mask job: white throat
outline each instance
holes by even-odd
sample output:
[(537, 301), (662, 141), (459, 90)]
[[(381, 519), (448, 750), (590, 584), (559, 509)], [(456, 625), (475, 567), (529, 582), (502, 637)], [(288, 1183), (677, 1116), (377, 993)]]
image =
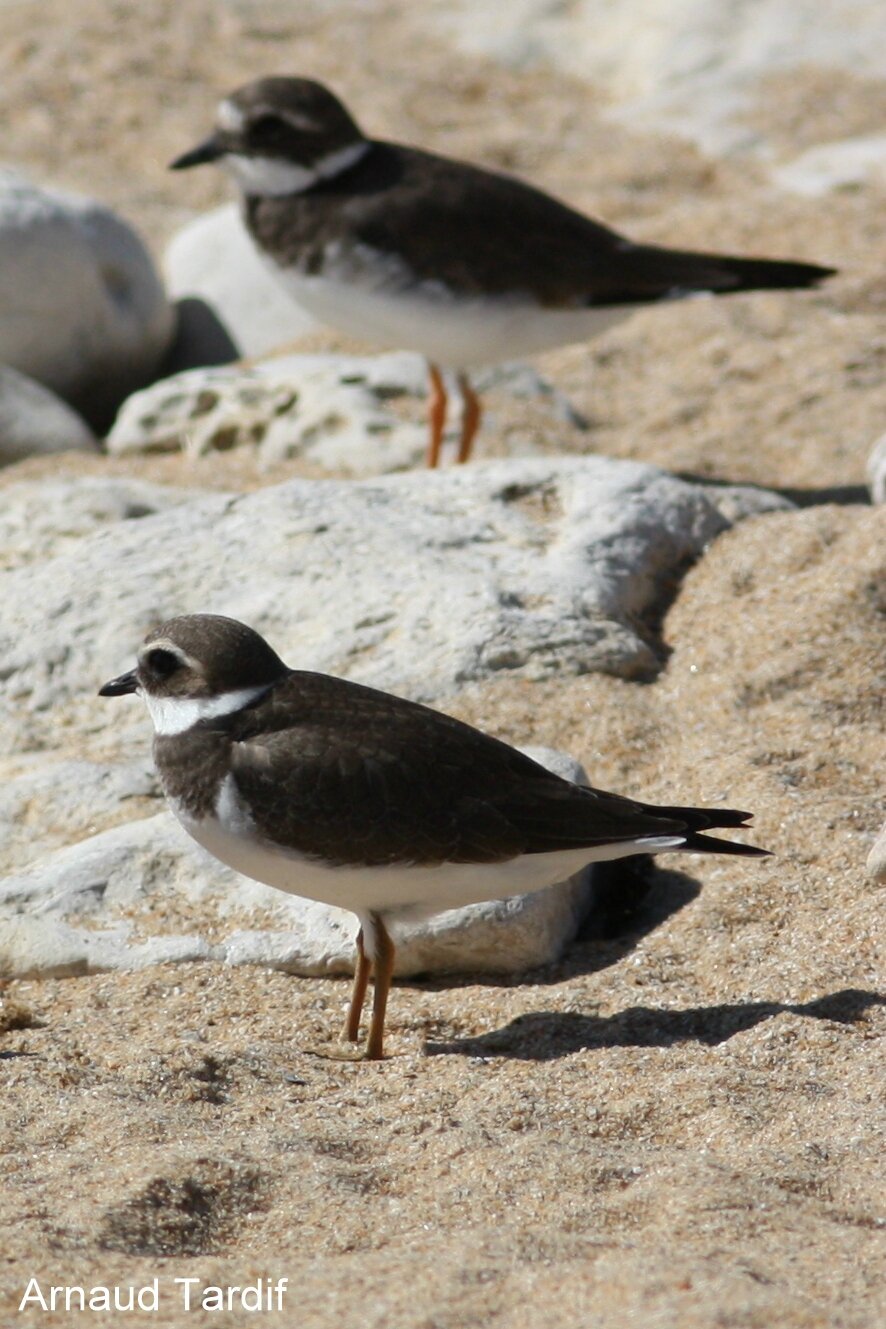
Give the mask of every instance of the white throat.
[(231, 691), (208, 698), (156, 697), (141, 689), (140, 694), (145, 702), (157, 736), (167, 737), (185, 732), (200, 720), (220, 717), (236, 712), (261, 697), (273, 685), (262, 685)]
[(369, 142), (361, 141), (346, 146), (321, 158), (310, 167), (269, 157), (255, 157), (230, 153), (221, 158), (220, 164), (234, 179), (244, 194), (251, 196), (283, 196), (303, 192), (322, 179), (330, 179), (354, 165), (368, 150)]

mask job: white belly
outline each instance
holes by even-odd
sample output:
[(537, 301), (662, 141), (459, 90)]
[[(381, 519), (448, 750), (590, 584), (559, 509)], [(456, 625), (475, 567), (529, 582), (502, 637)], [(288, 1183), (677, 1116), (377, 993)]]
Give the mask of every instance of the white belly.
[(362, 917), (372, 912), (384, 914), (430, 914), (472, 903), (531, 893), (567, 879), (589, 863), (682, 846), (683, 836), (649, 837), (628, 843), (523, 856), (502, 863), (477, 865), (448, 863), (428, 867), (414, 864), (379, 866), (331, 866), (292, 851), (279, 851), (258, 838), (229, 776), (222, 788), (214, 816), (196, 822), (173, 804), (173, 810), (186, 831), (213, 856), (245, 876), (277, 889), (351, 911)]
[(351, 336), (382, 347), (419, 352), (443, 367), (456, 369), (495, 364), (562, 345), (590, 339), (628, 316), (629, 307), (557, 310), (542, 308), (522, 294), (484, 298), (453, 295), (438, 282), (410, 282), (398, 264), (380, 255), (363, 263), (329, 264), (334, 275), (312, 275), (272, 267), (291, 297), (318, 320)]

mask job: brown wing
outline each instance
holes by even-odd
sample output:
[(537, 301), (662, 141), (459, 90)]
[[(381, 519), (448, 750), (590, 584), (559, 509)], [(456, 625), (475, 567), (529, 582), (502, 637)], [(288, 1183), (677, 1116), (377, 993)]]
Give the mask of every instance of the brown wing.
[(688, 824), (616, 796), (582, 789), (554, 775), (505, 744), (451, 718), (418, 705), (349, 682), (295, 671), (265, 701), (239, 716), (232, 732), (232, 766), (237, 785), (255, 809), (259, 829), (279, 840), (286, 825), (289, 846), (332, 862), (380, 864), (403, 860), (423, 863), (504, 861), (519, 855), (632, 839), (642, 835), (679, 834)]

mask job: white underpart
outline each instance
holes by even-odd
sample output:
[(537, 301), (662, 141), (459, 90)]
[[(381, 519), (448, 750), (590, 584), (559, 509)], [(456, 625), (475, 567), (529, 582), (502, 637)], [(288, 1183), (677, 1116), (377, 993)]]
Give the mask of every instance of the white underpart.
[(401, 259), (364, 246), (343, 247), (338, 243), (326, 246), (322, 276), (279, 266), (263, 255), (292, 297), (317, 319), (352, 336), (383, 347), (414, 350), (446, 368), (458, 369), (497, 363), (561, 345), (588, 340), (629, 316), (632, 307), (554, 309), (540, 306), (528, 291), (496, 296), (455, 294), (440, 281), (418, 280)]
[(157, 735), (163, 737), (169, 737), (186, 731), (200, 720), (224, 716), (241, 709), (255, 701), (269, 689), (267, 684), (227, 692), (207, 698), (161, 697), (154, 696), (140, 688), (140, 694), (145, 702)]
[(301, 193), (323, 179), (329, 179), (353, 166), (367, 151), (369, 143), (363, 141), (350, 144), (317, 160), (309, 167), (276, 158), (226, 153), (218, 163), (232, 176), (245, 195), (274, 197)]
[(381, 866), (329, 866), (294, 851), (275, 846), (260, 837), (251, 814), (241, 797), (232, 773), (221, 784), (213, 816), (197, 821), (173, 802), (173, 810), (186, 831), (214, 857), (246, 876), (287, 893), (301, 896), (355, 912), (366, 927), (369, 913), (379, 913), (392, 920), (424, 916), (472, 903), (531, 893), (567, 879), (589, 863), (679, 848), (685, 843), (685, 836), (651, 836), (624, 843), (522, 856), (497, 864), (469, 864), (447, 863), (431, 867), (413, 864)]

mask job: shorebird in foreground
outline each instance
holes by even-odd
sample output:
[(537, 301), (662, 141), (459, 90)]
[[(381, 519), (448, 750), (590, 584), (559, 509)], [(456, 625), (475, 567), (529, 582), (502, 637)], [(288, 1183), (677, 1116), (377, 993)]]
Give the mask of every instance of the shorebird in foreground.
[(530, 893), (564, 880), (591, 862), (674, 849), (760, 857), (767, 851), (703, 834), (712, 827), (743, 827), (751, 814), (734, 810), (652, 806), (562, 780), (510, 746), (446, 715), (380, 691), (329, 676), (289, 669), (258, 633), (230, 618), (202, 614), (171, 619), (147, 636), (135, 669), (103, 685), (100, 696), (140, 693), (155, 727), (154, 756), (166, 796), (177, 818), (192, 837), (222, 862), (256, 881), (351, 911), (359, 918), (355, 978), (343, 1039), (355, 1045), (370, 974), (374, 976), (374, 1003), (365, 1056), (382, 1058), (385, 1011), (395, 957), (390, 925), (479, 901)]
[(299, 304), (323, 322), (357, 338), (388, 347), (420, 351), (428, 360), (430, 381), (429, 466), (438, 465), (448, 402), (441, 369), (455, 370), (463, 404), (458, 460), (467, 462), (480, 420), (480, 404), (466, 371), (592, 337), (627, 316), (637, 306), (703, 292), (726, 294), (749, 289), (811, 287), (834, 271), (814, 264), (680, 251), (635, 243), (518, 179), (399, 144), (367, 138), (338, 99), (322, 85), (302, 78), (270, 77), (246, 84), (220, 103), (212, 136), (170, 163), (176, 170), (216, 161), (233, 176), (244, 197), (245, 222), (255, 244)]

